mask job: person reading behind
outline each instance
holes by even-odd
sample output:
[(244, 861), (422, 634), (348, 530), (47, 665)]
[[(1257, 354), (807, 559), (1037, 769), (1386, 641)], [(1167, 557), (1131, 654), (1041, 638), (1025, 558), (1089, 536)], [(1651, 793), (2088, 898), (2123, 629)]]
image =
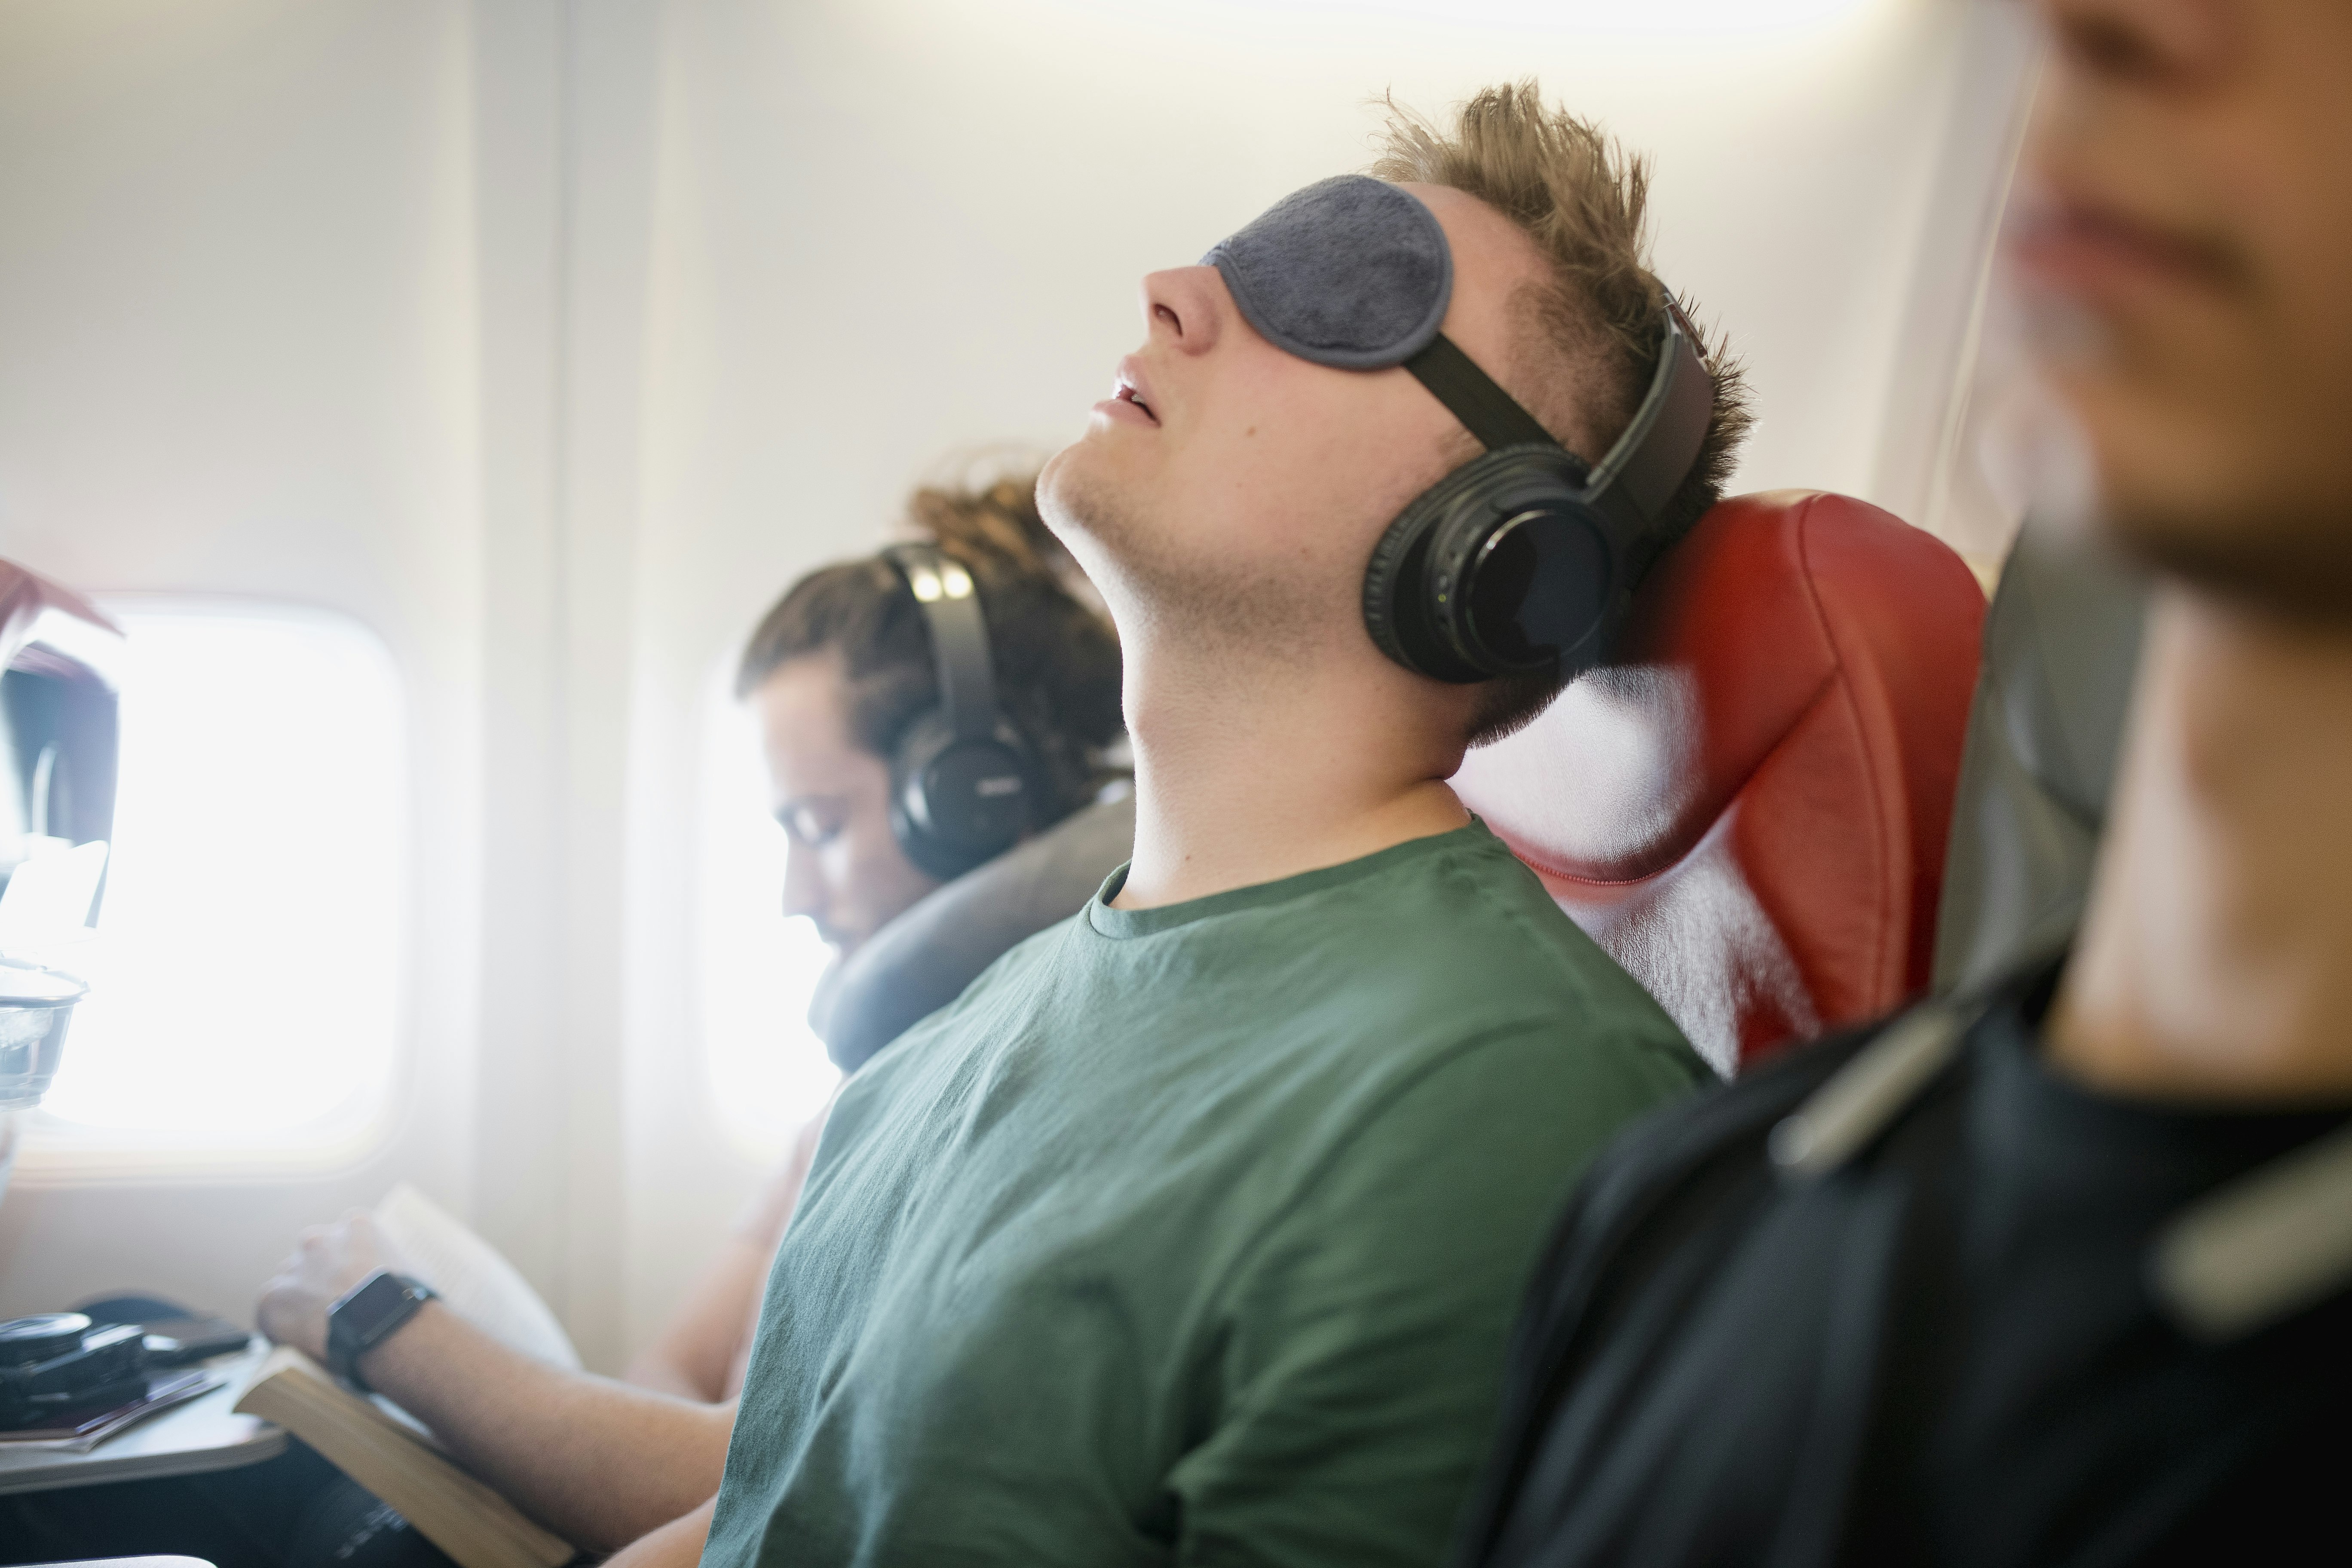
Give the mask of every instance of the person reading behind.
[(2025, 153), (2012, 258), (2035, 307), (2037, 356), (2096, 468), (2099, 531), (2156, 579), (2107, 833), (2073, 949), (1978, 995), (1810, 1052), (1660, 1119), (1605, 1158), (1584, 1185), (1528, 1310), (1502, 1445), (1461, 1562), (1486, 1565), (1948, 1563), (1996, 1565), (2310, 1561), (2340, 1553), (2343, 1421), (2352, 1393), (2352, 454), (2344, 434), (2352, 374), (2352, 7), (2307, 0), (2042, 0), (2052, 47)]
[[(1440, 1553), (1496, 1404), (1507, 1321), (1546, 1223), (1588, 1159), (1622, 1124), (1709, 1077), (1664, 1012), (1576, 927), (1445, 785), (1467, 746), (1527, 722), (1592, 651), (1613, 591), (1712, 504), (1746, 422), (1737, 372), (1704, 360), (1642, 256), (1643, 172), (1528, 85), (1483, 91), (1444, 130), (1397, 114), (1377, 178), (1349, 175), (1299, 192), (1195, 265), (1144, 279), (1145, 342), (1040, 484), (1046, 516), (1101, 589), (1121, 632), (1139, 805), (1134, 858), (1080, 914), (1015, 949), (950, 1007), (899, 1038), (845, 1089), (771, 1279), (719, 1493), (615, 1562), (635, 1563), (1431, 1563)], [(1455, 527), (1481, 532), (1498, 570), (1461, 589), (1483, 618), (1448, 623)]]
[[(1071, 589), (1075, 573), (1037, 516), (1033, 480), (1021, 476), (975, 489), (922, 488), (910, 498), (908, 520), (919, 536), (970, 575), (982, 613), (996, 710), (1018, 733), (1037, 835), (1002, 858), (971, 868), (976, 851), (908, 835), (897, 763), (906, 737), (942, 705), (931, 632), (904, 566), (890, 552), (823, 568), (798, 581), (765, 616), (742, 654), (736, 685), (759, 717), (778, 818), (790, 838), (785, 912), (812, 920), (851, 978), (877, 948), (898, 952), (887, 972), (862, 981), (883, 994), (828, 1038), (836, 1052), (911, 994), (950, 998), (989, 958), (1076, 905), (1127, 853), (1131, 807), (1092, 805), (1107, 782), (1101, 755), (1118, 737), (1119, 648), (1113, 629)], [(717, 1489), (762, 1279), (798, 1198), (820, 1121), (805, 1129), (795, 1151), (619, 1384), (532, 1361), (434, 1301), (357, 1360), (365, 1382), (426, 1423), (457, 1458), (577, 1546), (609, 1552), (705, 1500)], [(274, 1339), (326, 1356), (329, 1307), (378, 1270), (405, 1268), (366, 1214), (312, 1231), (260, 1297), (258, 1323)], [(853, 1005), (833, 985), (828, 1010), (837, 1017)], [(1008, 881), (991, 870), (1018, 860), (1027, 874)], [(874, 1048), (867, 1037), (845, 1067)]]
[[(810, 1015), (838, 1066), (852, 1072), (903, 1026), (953, 997), (996, 955), (1075, 907), (1128, 853), (1133, 809), (1105, 756), (1120, 734), (1117, 634), (1082, 596), (1087, 585), (1038, 516), (1033, 472), (971, 488), (924, 486), (909, 496), (906, 519), (920, 543), (819, 569), (798, 581), (761, 620), (738, 661), (735, 695), (757, 712), (777, 820), (787, 835), (784, 914), (809, 920), (834, 955)], [(914, 829), (906, 819), (909, 733), (936, 723), (943, 701), (931, 625), (920, 612), (907, 564), (919, 568), (930, 547), (973, 578), (994, 705), (1017, 736), (1022, 805), (963, 840)], [(732, 1400), (740, 1387), (764, 1276), (795, 1203), (824, 1119), (804, 1126), (790, 1156), (661, 1333), (630, 1365), (627, 1381), (711, 1404)]]

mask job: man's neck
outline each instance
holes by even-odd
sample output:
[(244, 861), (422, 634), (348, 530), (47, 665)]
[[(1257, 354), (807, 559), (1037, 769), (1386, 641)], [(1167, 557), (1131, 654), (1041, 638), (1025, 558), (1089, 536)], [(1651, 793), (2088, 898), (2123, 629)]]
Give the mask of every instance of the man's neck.
[(2174, 590), (2155, 606), (2116, 799), (2090, 908), (2048, 1027), (2053, 1057), (2065, 1070), (2113, 1092), (2178, 1100), (2252, 1104), (2352, 1101), (2352, 630), (2285, 626)]
[(1340, 864), (1410, 840), (1461, 827), (1470, 818), (1444, 780), (1459, 762), (1460, 748), (1400, 734), (1395, 693), (1380, 683), (1297, 666), (1244, 672), (1130, 650), (1127, 709), (1137, 764), (1137, 836), (1131, 868), (1115, 903), (1123, 908), (1155, 908)]

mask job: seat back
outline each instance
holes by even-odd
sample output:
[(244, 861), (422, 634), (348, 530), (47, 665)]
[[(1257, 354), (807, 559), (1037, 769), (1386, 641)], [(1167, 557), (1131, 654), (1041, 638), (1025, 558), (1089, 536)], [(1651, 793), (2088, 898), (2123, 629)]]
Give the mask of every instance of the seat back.
[(1958, 779), (1936, 940), (1935, 987), (1940, 994), (1979, 988), (2063, 947), (2071, 939), (2087, 899), (2138, 662), (2148, 588), (2144, 574), (2074, 532), (2028, 518), (2010, 552), (1983, 626), (1980, 666)]
[(1643, 586), (1617, 661), (1576, 681), (1541, 719), (1517, 735), (1470, 753), (1454, 784), (1463, 798), (1540, 877), (1562, 907), (1658, 998), (1707, 1059), (1727, 1075), (1785, 1043), (1886, 1011), (1928, 984), (1943, 857), (1978, 651), (1984, 595), (1969, 568), (1946, 545), (1866, 502), (1817, 492), (1784, 491), (1735, 498), (1714, 508)]

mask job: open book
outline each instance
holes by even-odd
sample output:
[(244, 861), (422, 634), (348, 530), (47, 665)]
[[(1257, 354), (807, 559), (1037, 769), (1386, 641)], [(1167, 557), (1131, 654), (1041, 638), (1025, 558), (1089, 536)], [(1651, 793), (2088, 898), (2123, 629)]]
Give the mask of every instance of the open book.
[[(455, 1465), (412, 1418), (380, 1398), (370, 1400), (342, 1384), (300, 1351), (280, 1346), (258, 1366), (234, 1406), (285, 1427), (399, 1513), (464, 1568), (556, 1568), (574, 1555), (572, 1547), (531, 1521), (498, 1493)], [(516, 1269), (486, 1241), (404, 1183), (385, 1196), (373, 1216), (415, 1275), (434, 1288), (449, 1309), (514, 1350), (567, 1368), (579, 1369), (581, 1359), (551, 1310)]]
[(579, 1355), (552, 1311), (515, 1268), (488, 1243), (405, 1182), (393, 1188), (373, 1213), (374, 1220), (419, 1279), (431, 1286), (452, 1310), (494, 1338), (530, 1356), (576, 1371), (583, 1365)]
[(463, 1568), (557, 1568), (573, 1556), (572, 1547), (531, 1521), (498, 1493), (463, 1471), (413, 1429), (340, 1383), (301, 1351), (281, 1345), (260, 1364), (233, 1408), (273, 1422), (296, 1436), (392, 1508)]

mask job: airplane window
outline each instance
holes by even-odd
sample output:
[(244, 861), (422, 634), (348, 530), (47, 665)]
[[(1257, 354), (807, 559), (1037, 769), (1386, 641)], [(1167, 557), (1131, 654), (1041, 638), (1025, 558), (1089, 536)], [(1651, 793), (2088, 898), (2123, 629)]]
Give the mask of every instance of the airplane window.
[(406, 859), (402, 691), (388, 649), (356, 622), (330, 614), (201, 601), (105, 601), (127, 634), (121, 702), (121, 748), (113, 848), (95, 935), (48, 955), (91, 981), (44, 1113), (62, 1132), (129, 1133), (137, 1143), (305, 1140), (363, 1121), (381, 1106), (395, 1056)]
[(808, 919), (785, 919), (782, 907), (787, 838), (771, 815), (755, 721), (722, 688), (709, 701), (703, 757), (698, 941), (700, 1027), (709, 1087), (717, 1118), (739, 1146), (763, 1160), (780, 1157), (799, 1125), (822, 1108), (840, 1078), (804, 1016), (830, 955)]

